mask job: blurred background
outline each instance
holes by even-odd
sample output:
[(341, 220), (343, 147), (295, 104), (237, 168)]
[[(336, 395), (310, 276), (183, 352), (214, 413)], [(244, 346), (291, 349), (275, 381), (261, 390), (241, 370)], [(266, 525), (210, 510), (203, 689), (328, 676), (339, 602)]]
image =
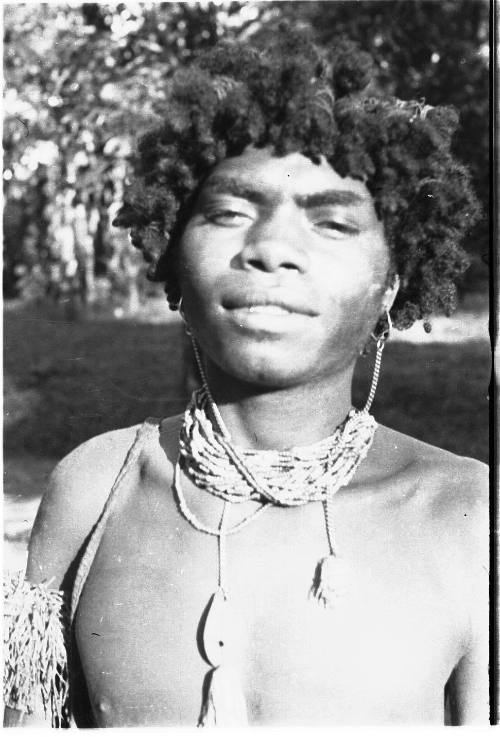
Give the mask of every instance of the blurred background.
[[(453, 142), (457, 155), (470, 167), (485, 216), (466, 242), (472, 264), (460, 286), (460, 307), (454, 318), (436, 318), (429, 336), (420, 325), (395, 336), (386, 349), (374, 413), (379, 421), (444, 449), (488, 461), (488, 389), (490, 373), (490, 350), (488, 334), (489, 50), (489, 6), (486, 0), (335, 0), (296, 2), (45, 3), (4, 5), (4, 264), (4, 447), (6, 568), (22, 567), (27, 539), (47, 476), (60, 457), (94, 434), (142, 421), (147, 415), (162, 416), (183, 410), (189, 389), (186, 377), (191, 361), (178, 316), (168, 311), (161, 288), (146, 281), (142, 259), (130, 245), (126, 234), (109, 226), (122, 197), (122, 185), (136, 137), (162, 113), (168, 81), (175, 67), (220, 38), (267, 34), (272, 43), (273, 30), (283, 17), (315, 29), (319, 42), (328, 45), (338, 34), (346, 34), (372, 53), (378, 64), (378, 86), (402, 98), (424, 98), (428, 104), (455, 104), (462, 122)], [(355, 403), (362, 403), (368, 388), (374, 356), (361, 359), (355, 385)]]

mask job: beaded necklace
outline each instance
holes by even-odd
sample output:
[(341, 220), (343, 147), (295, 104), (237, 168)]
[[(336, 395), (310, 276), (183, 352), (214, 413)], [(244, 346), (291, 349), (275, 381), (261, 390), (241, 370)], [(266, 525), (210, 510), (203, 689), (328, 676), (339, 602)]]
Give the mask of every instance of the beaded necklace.
[[(338, 490), (349, 483), (372, 443), (377, 424), (368, 411), (373, 394), (362, 411), (353, 408), (332, 435), (312, 445), (292, 448), (284, 451), (243, 449), (234, 444), (210, 392), (197, 346), (193, 341), (195, 355), (202, 380), (202, 387), (194, 392), (185, 413), (179, 441), (179, 454), (174, 473), (174, 487), (181, 513), (196, 530), (218, 538), (218, 586), (207, 607), (202, 634), (203, 654), (213, 668), (210, 672), (198, 726), (245, 724), (246, 708), (231, 646), (230, 625), (230, 602), (225, 578), (226, 562), (226, 538), (239, 532), (271, 506), (296, 506), (319, 500), (323, 505), (329, 552), (316, 566), (309, 595), (325, 606), (332, 606), (341, 594), (345, 577), (342, 561), (337, 555), (334, 543), (332, 507), (333, 497)], [(199, 488), (222, 500), (223, 508), (218, 528), (208, 526), (199, 521), (189, 508), (183, 493), (181, 480), (182, 472)], [(231, 527), (226, 526), (227, 504), (254, 501), (260, 505), (245, 518)]]

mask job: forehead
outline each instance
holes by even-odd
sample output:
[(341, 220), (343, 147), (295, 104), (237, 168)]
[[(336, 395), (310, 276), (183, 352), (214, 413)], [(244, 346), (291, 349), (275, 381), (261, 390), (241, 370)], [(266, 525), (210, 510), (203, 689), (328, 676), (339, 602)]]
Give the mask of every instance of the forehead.
[(288, 195), (295, 196), (305, 196), (326, 191), (344, 193), (346, 203), (372, 204), (372, 198), (363, 182), (347, 177), (341, 177), (323, 157), (318, 165), (297, 151), (282, 157), (277, 157), (267, 149), (257, 149), (249, 148), (242, 155), (225, 159), (214, 168), (205, 182), (203, 188), (223, 190), (227, 182), (239, 182), (243, 187), (264, 192), (274, 192), (281, 197)]

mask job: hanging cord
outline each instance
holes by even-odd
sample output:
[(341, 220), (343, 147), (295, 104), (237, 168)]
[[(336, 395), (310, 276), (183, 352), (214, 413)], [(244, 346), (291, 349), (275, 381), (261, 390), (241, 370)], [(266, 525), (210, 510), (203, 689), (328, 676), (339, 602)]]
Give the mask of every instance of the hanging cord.
[(202, 388), (195, 391), (186, 411), (179, 439), (180, 464), (183, 470), (197, 487), (230, 502), (239, 503), (249, 500), (268, 501), (279, 506), (291, 506), (304, 504), (311, 501), (324, 501), (329, 490), (341, 488), (347, 484), (370, 447), (376, 427), (375, 419), (367, 412), (351, 410), (345, 421), (335, 430), (334, 434), (310, 446), (292, 448), (286, 451), (268, 450), (259, 451), (235, 448), (216, 431), (208, 416), (209, 408), (206, 391)]
[(392, 322), (389, 311), (386, 309), (386, 314), (387, 326), (382, 333), (377, 336), (372, 333), (371, 336), (376, 342), (376, 355), (371, 384), (368, 397), (363, 410), (365, 412), (369, 412), (373, 402), (377, 388), (379, 379), (382, 357), (383, 350), (392, 330)]
[[(333, 435), (313, 445), (284, 451), (256, 451), (235, 447), (208, 386), (202, 359), (197, 345), (191, 335), (194, 352), (203, 387), (194, 392), (185, 414), (179, 442), (179, 456), (175, 471), (174, 481), (181, 511), (187, 520), (198, 530), (218, 536), (219, 564), (219, 588), (224, 594), (225, 562), (225, 537), (243, 528), (269, 505), (292, 506), (305, 504), (311, 501), (322, 501), (328, 542), (328, 555), (319, 561), (313, 579), (310, 595), (325, 606), (332, 606), (340, 597), (343, 562), (336, 554), (333, 529), (333, 496), (340, 488), (348, 484), (371, 446), (377, 424), (368, 411), (376, 390), (384, 341), (381, 336), (377, 336), (377, 357), (372, 384), (365, 409), (361, 411), (352, 409), (343, 424), (336, 429)], [(197, 520), (187, 507), (181, 488), (181, 468), (196, 486), (227, 502), (261, 501), (263, 505), (235, 526), (226, 530), (224, 522), (224, 511), (218, 529), (209, 528)]]
[(191, 333), (188, 333), (191, 339), (194, 354), (204, 390), (208, 398), (211, 411), (216, 421), (219, 431), (227, 441), (230, 441), (231, 437), (229, 432), (224, 422), (217, 406), (210, 391), (203, 364), (197, 343)]
[[(190, 336), (203, 387), (194, 392), (185, 414), (179, 441), (179, 453), (174, 472), (174, 485), (181, 513), (194, 528), (218, 537), (218, 589), (211, 598), (203, 632), (204, 650), (213, 669), (208, 673), (198, 726), (246, 724), (246, 705), (240, 677), (225, 653), (226, 635), (230, 644), (230, 632), (218, 629), (227, 619), (228, 596), (226, 586), (227, 536), (237, 533), (272, 505), (289, 506), (322, 500), (330, 554), (317, 563), (309, 595), (325, 606), (332, 606), (341, 597), (341, 580), (337, 574), (342, 571), (342, 562), (336, 555), (334, 546), (332, 505), (335, 492), (349, 482), (371, 445), (377, 422), (367, 413), (375, 392), (376, 382), (372, 382), (372, 388), (365, 411), (351, 410), (344, 422), (331, 437), (306, 448), (294, 448), (289, 451), (251, 451), (233, 446), (229, 432), (209, 389), (201, 356), (196, 341)], [(182, 489), (181, 480), (182, 470), (197, 487), (221, 499), (223, 506), (218, 529), (203, 525), (188, 508)], [(227, 502), (259, 501), (261, 505), (237, 524), (227, 528)], [(376, 380), (380, 367), (380, 360), (377, 365)]]
[(325, 501), (323, 503), (325, 522), (326, 529), (327, 533), (327, 537), (330, 553), (332, 555), (336, 555), (333, 534), (333, 519), (332, 510), (333, 498), (333, 494), (328, 494)]
[[(368, 412), (352, 409), (345, 420), (332, 435), (311, 446), (293, 448), (286, 451), (267, 450), (263, 451), (246, 450), (233, 445), (229, 432), (212, 397), (197, 344), (193, 340), (193, 348), (201, 376), (203, 387), (195, 392), (185, 415), (185, 420), (180, 439), (180, 448), (183, 468), (198, 486), (221, 498), (237, 503), (251, 499), (260, 500), (264, 499), (278, 506), (292, 506), (325, 499), (328, 491), (333, 488), (337, 489), (347, 484), (371, 444), (376, 423)], [(216, 432), (205, 411), (209, 410), (220, 431)]]
[(222, 592), (225, 600), (227, 598), (227, 592), (225, 583), (226, 579), (226, 542), (225, 519), (227, 511), (227, 503), (224, 499), (222, 512), (219, 526), (218, 545), (218, 587)]
[(258, 495), (276, 503), (276, 499), (266, 486), (261, 484), (238, 453), (231, 442), (231, 437), (209, 388), (203, 364), (197, 344), (192, 334), (190, 334), (193, 350), (204, 389), (207, 396), (211, 412), (216, 421), (219, 430), (223, 438), (220, 442), (226, 453), (248, 485), (256, 491)]
[(369, 412), (375, 396), (377, 388), (380, 372), (383, 351), (385, 344), (385, 340), (377, 340), (377, 349), (372, 378), (369, 394), (363, 410), (365, 412)]
[[(181, 479), (181, 469), (179, 459), (175, 465), (174, 474), (174, 486), (177, 496), (181, 512), (188, 522), (199, 531), (217, 537), (221, 534), (220, 528), (212, 528), (200, 522), (189, 509), (182, 490)], [(267, 503), (261, 503), (263, 504), (238, 523), (231, 527), (224, 530), (224, 536), (235, 534), (241, 530), (255, 518), (267, 509), (270, 505)]]

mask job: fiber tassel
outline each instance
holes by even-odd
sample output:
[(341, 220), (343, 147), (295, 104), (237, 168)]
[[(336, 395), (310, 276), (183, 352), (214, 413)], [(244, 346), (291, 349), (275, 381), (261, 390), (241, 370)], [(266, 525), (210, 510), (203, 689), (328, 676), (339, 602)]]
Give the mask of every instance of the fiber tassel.
[(347, 577), (345, 564), (343, 560), (332, 553), (318, 562), (315, 573), (312, 586), (309, 594), (325, 607), (332, 608), (335, 606), (337, 600), (341, 598), (345, 593)]
[(24, 580), (22, 572), (4, 583), (4, 613), (6, 621), (4, 631), (4, 651), (5, 655), (4, 678), (4, 699), (6, 706), (32, 714), (41, 702), (46, 715), (50, 714), (52, 727), (67, 726), (68, 713), (68, 693), (67, 660), (63, 623), (64, 607), (62, 592), (50, 588), (45, 584), (32, 584)]
[(222, 665), (209, 671), (206, 677), (204, 687), (204, 697), (199, 719), (198, 727), (248, 726), (248, 722), (246, 704), (238, 671), (234, 667), (227, 665)]

